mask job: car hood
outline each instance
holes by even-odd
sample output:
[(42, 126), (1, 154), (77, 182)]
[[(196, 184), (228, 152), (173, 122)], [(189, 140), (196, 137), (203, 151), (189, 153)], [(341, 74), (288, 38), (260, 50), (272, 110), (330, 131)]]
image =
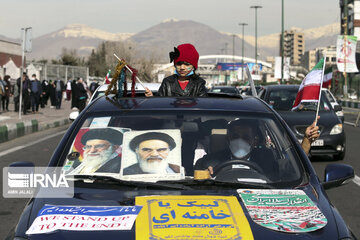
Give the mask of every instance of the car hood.
[[(20, 221), (21, 225), (19, 224), (16, 231), (16, 236), (21, 236), (26, 237), (25, 232), (31, 225), (37, 216), (41, 208), (46, 205), (65, 206), (127, 206), (134, 205), (135, 196), (150, 196), (156, 199), (160, 196), (176, 196), (180, 199), (185, 196), (204, 195), (211, 196), (235, 196), (243, 211), (250, 226), (254, 239), (333, 239), (338, 235), (337, 228), (337, 224), (334, 217), (332, 208), (327, 199), (321, 191), (316, 191), (312, 185), (308, 184), (301, 188), (327, 218), (327, 222), (326, 226), (316, 231), (304, 233), (284, 233), (268, 229), (259, 225), (252, 220), (237, 191), (235, 190), (199, 190), (195, 191), (191, 190), (184, 191), (170, 190), (147, 190), (125, 191), (123, 189), (91, 188), (76, 188), (76, 192), (74, 198), (62, 199), (33, 199), (26, 208), (32, 208), (24, 211), (31, 213), (28, 215), (22, 215), (23, 220)], [(30, 239), (88, 239), (135, 239), (136, 225), (136, 220), (131, 230), (111, 231), (71, 231), (59, 230), (50, 233), (30, 235)], [(24, 219), (28, 220), (26, 225)]]
[[(306, 127), (312, 124), (315, 119), (315, 116), (316, 112), (314, 111), (304, 111), (300, 112), (292, 111), (278, 111), (279, 115), (281, 116), (295, 134), (296, 132), (296, 127)], [(322, 132), (322, 134), (325, 133), (329, 134), (333, 126), (342, 122), (339, 119), (333, 111), (321, 111), (323, 112), (319, 112), (320, 120), (319, 118), (318, 125), (319, 127)]]

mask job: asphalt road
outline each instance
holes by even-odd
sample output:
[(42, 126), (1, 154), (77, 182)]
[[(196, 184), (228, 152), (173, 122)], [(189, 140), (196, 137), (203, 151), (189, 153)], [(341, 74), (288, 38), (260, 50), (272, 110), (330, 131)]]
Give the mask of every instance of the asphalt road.
[[(28, 135), (0, 144), (0, 165), (1, 169), (8, 166), (10, 163), (18, 161), (31, 161), (37, 166), (47, 166), (52, 154), (65, 132), (68, 126), (64, 126)], [(1, 219), (0, 230), (0, 238), (6, 236), (11, 228), (15, 227), (24, 207), (29, 199), (19, 198), (4, 198), (1, 195), (0, 204), (0, 215)], [(3, 176), (2, 171), (1, 172), (1, 181)], [(2, 191), (2, 183), (1, 185), (1, 193)]]
[[(4, 143), (0, 144), (0, 163), (1, 169), (6, 166), (15, 161), (30, 161), (34, 162), (36, 166), (46, 166), (54, 150), (61, 139), (67, 126), (63, 126), (58, 128), (36, 133)], [(338, 210), (357, 237), (360, 237), (360, 200), (360, 180), (357, 184), (353, 181), (348, 184), (334, 189), (327, 191), (329, 198), (333, 204)], [(359, 143), (360, 137), (360, 127), (355, 128), (351, 126), (345, 125), (345, 129), (347, 141), (347, 151), (344, 161), (335, 162), (329, 157), (313, 158), (312, 161), (314, 167), (321, 180), (323, 179), (324, 171), (327, 164), (332, 163), (340, 163), (349, 164), (353, 166), (356, 175), (360, 177), (360, 163), (359, 159), (360, 153)], [(6, 199), (1, 196), (0, 205), (0, 214), (1, 218), (0, 231), (0, 236), (6, 236), (10, 229), (15, 226), (22, 211), (28, 199)]]

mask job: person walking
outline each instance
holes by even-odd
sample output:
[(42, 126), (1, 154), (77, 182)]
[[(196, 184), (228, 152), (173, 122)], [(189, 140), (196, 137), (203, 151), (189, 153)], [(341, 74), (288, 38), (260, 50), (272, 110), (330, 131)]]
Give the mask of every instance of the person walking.
[(86, 88), (84, 86), (83, 79), (81, 78), (79, 78), (77, 84), (78, 93), (77, 91), (78, 102), (78, 105), (79, 113), (84, 109), (86, 105), (86, 101), (88, 97)]
[(50, 89), (48, 80), (44, 79), (42, 82), (41, 86), (42, 88), (42, 94), (40, 98), (40, 104), (41, 108), (45, 108), (45, 104), (46, 106), (49, 98), (49, 94), (50, 96), (49, 91)]
[(78, 95), (77, 97), (78, 93), (77, 82), (75, 79), (71, 82), (71, 87), (72, 91), (71, 92), (71, 109), (74, 109), (72, 110), (78, 109)]
[(55, 108), (56, 106), (56, 92), (55, 87), (56, 89), (55, 82), (52, 80), (50, 80), (49, 83), (49, 91), (50, 101), (51, 105), (50, 108)]
[(59, 80), (56, 80), (55, 84), (56, 98), (56, 109), (60, 109), (61, 107), (62, 98), (63, 92), (65, 89), (63, 81)]
[(2, 78), (1, 77), (0, 75), (0, 114), (1, 112), (1, 105), (3, 98), (3, 97), (5, 94), (5, 89)]
[(2, 103), (3, 111), (9, 111), (8, 107), (9, 105), (9, 99), (11, 96), (12, 90), (10, 80), (9, 82), (10, 76), (8, 75), (7, 74), (4, 78), (3, 82), (5, 83), (5, 88), (4, 86), (5, 92), (5, 96), (4, 94), (2, 101), (3, 99)]
[(38, 113), (39, 107), (39, 103), (40, 97), (42, 94), (42, 87), (40, 81), (36, 78), (36, 74), (33, 74), (31, 80), (31, 95), (30, 93), (31, 101), (32, 114)]
[[(19, 103), (20, 99), (19, 101), (20, 95), (20, 84), (21, 78), (19, 77), (16, 81), (16, 83), (14, 85), (13, 91), (12, 93), (14, 97), (13, 100), (14, 98), (14, 111), (17, 112), (19, 111)], [(23, 77), (24, 79), (24, 74)]]
[(23, 87), (22, 91), (23, 103), (23, 114), (26, 115), (28, 110), (29, 108), (30, 110), (31, 102), (30, 98), (31, 90), (31, 82), (25, 72), (25, 77), (23, 79)]
[(72, 81), (69, 79), (66, 84), (66, 100), (69, 101), (71, 100), (71, 95), (72, 87), (71, 89)]

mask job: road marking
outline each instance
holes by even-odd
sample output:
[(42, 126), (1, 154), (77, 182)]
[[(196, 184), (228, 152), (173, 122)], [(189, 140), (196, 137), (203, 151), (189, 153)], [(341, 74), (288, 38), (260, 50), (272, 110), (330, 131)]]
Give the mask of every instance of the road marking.
[(6, 120), (11, 118), (8, 116), (0, 116), (0, 121)]
[(28, 144), (15, 147), (2, 152), (0, 152), (0, 157), (4, 156), (11, 153), (22, 149), (33, 145), (48, 139), (51, 138), (52, 138), (65, 133), (68, 130), (65, 130), (45, 137), (32, 142)]
[(349, 125), (357, 127), (355, 126), (356, 124), (355, 123), (344, 121), (344, 123)]
[(360, 177), (356, 175), (355, 176), (353, 180), (353, 182), (359, 186), (360, 186)]

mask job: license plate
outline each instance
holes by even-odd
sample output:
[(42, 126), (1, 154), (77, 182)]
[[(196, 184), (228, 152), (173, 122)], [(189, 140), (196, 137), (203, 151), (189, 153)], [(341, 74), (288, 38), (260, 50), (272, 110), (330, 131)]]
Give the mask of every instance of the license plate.
[[(315, 140), (311, 145), (312, 146), (324, 146), (324, 140), (322, 139), (317, 139), (319, 140)], [(301, 144), (302, 143), (302, 139), (299, 139), (299, 143)]]
[(324, 140), (320, 139), (316, 140), (310, 145), (313, 146), (324, 146)]

